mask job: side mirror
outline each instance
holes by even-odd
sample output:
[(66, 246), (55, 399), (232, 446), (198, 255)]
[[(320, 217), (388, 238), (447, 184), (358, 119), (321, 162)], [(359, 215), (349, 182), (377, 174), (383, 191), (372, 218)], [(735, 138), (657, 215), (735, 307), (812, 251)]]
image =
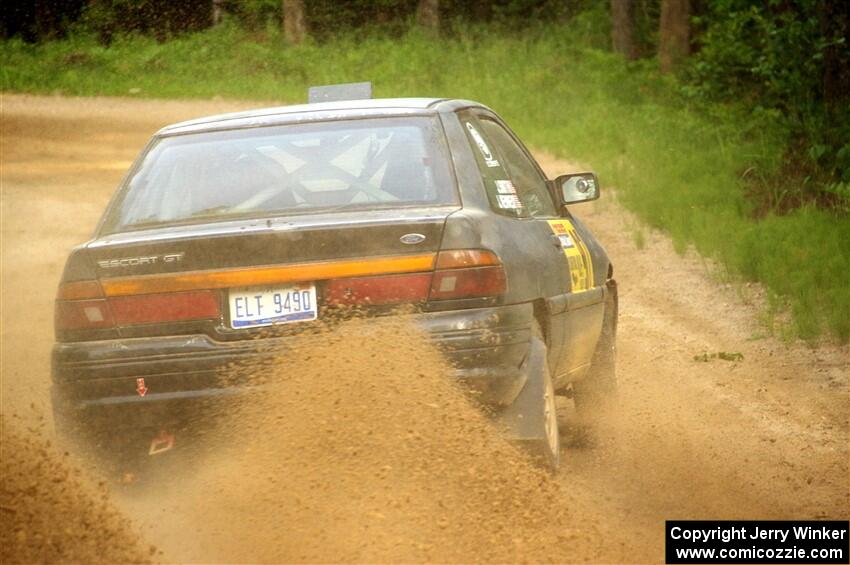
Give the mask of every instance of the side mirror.
[(555, 195), (561, 205), (573, 204), (598, 199), (600, 194), (599, 186), (597, 178), (594, 173), (586, 172), (572, 174), (560, 175), (553, 182)]

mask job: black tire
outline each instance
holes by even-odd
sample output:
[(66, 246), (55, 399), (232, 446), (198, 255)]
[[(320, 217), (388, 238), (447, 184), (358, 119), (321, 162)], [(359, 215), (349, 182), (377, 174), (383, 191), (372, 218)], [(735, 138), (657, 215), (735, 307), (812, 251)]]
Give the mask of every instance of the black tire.
[(617, 311), (617, 305), (616, 296), (612, 294), (606, 302), (602, 331), (587, 376), (573, 384), (573, 395), (576, 409), (580, 416), (587, 418), (591, 418), (608, 409), (617, 393), (616, 358)]
[[(534, 451), (543, 461), (546, 468), (553, 472), (558, 470), (560, 462), (561, 441), (557, 414), (556, 397), (548, 361), (548, 346), (545, 359), (542, 364), (543, 370), (541, 390), (543, 397), (539, 407), (543, 410), (542, 419), (543, 426), (541, 439), (535, 442)], [(533, 337), (538, 339), (546, 345), (539, 323), (535, 322), (533, 330)]]

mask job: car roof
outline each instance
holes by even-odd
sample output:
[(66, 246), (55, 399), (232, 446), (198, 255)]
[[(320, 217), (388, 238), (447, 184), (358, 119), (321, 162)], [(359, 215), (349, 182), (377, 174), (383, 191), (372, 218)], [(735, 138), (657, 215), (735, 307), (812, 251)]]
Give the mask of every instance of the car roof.
[(208, 116), (168, 125), (157, 132), (156, 136), (166, 136), (209, 131), (301, 123), (309, 121), (326, 121), (338, 119), (351, 119), (386, 116), (424, 115), (442, 112), (451, 112), (468, 107), (486, 107), (479, 103), (468, 100), (437, 98), (384, 98), (376, 99), (349, 100), (263, 108), (246, 111)]

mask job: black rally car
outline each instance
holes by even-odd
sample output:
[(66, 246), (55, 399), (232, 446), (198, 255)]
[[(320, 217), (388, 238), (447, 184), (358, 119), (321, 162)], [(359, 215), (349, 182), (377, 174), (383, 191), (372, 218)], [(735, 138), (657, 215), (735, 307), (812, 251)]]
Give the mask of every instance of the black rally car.
[(168, 126), (156, 133), (127, 174), (90, 240), (71, 251), (58, 292), (55, 314), (56, 343), (52, 353), (53, 403), (58, 427), (121, 435), (121, 430), (150, 430), (152, 452), (161, 449), (154, 435), (168, 420), (188, 411), (194, 401), (230, 394), (217, 377), (223, 367), (271, 349), (260, 342), (291, 339), (284, 333), (258, 340), (257, 336), (281, 325), (306, 327), (334, 306), (356, 304), (380, 314), (395, 304), (416, 304), (415, 317), (455, 366), (453, 376), (469, 386), (525, 441), (557, 467), (560, 449), (554, 394), (571, 394), (582, 411), (613, 390), (617, 295), (612, 266), (603, 248), (565, 205), (595, 199), (600, 191), (593, 173), (571, 174), (548, 180), (532, 156), (502, 120), (486, 106), (467, 100), (413, 98), (342, 100), (214, 116)]

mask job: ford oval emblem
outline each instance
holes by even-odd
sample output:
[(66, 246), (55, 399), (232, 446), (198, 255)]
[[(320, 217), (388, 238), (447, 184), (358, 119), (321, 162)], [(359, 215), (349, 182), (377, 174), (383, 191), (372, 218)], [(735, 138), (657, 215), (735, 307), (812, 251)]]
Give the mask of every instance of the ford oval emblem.
[(420, 243), (426, 239), (425, 235), (417, 233), (410, 233), (404, 235), (399, 238), (401, 242), (408, 245), (412, 245)]

